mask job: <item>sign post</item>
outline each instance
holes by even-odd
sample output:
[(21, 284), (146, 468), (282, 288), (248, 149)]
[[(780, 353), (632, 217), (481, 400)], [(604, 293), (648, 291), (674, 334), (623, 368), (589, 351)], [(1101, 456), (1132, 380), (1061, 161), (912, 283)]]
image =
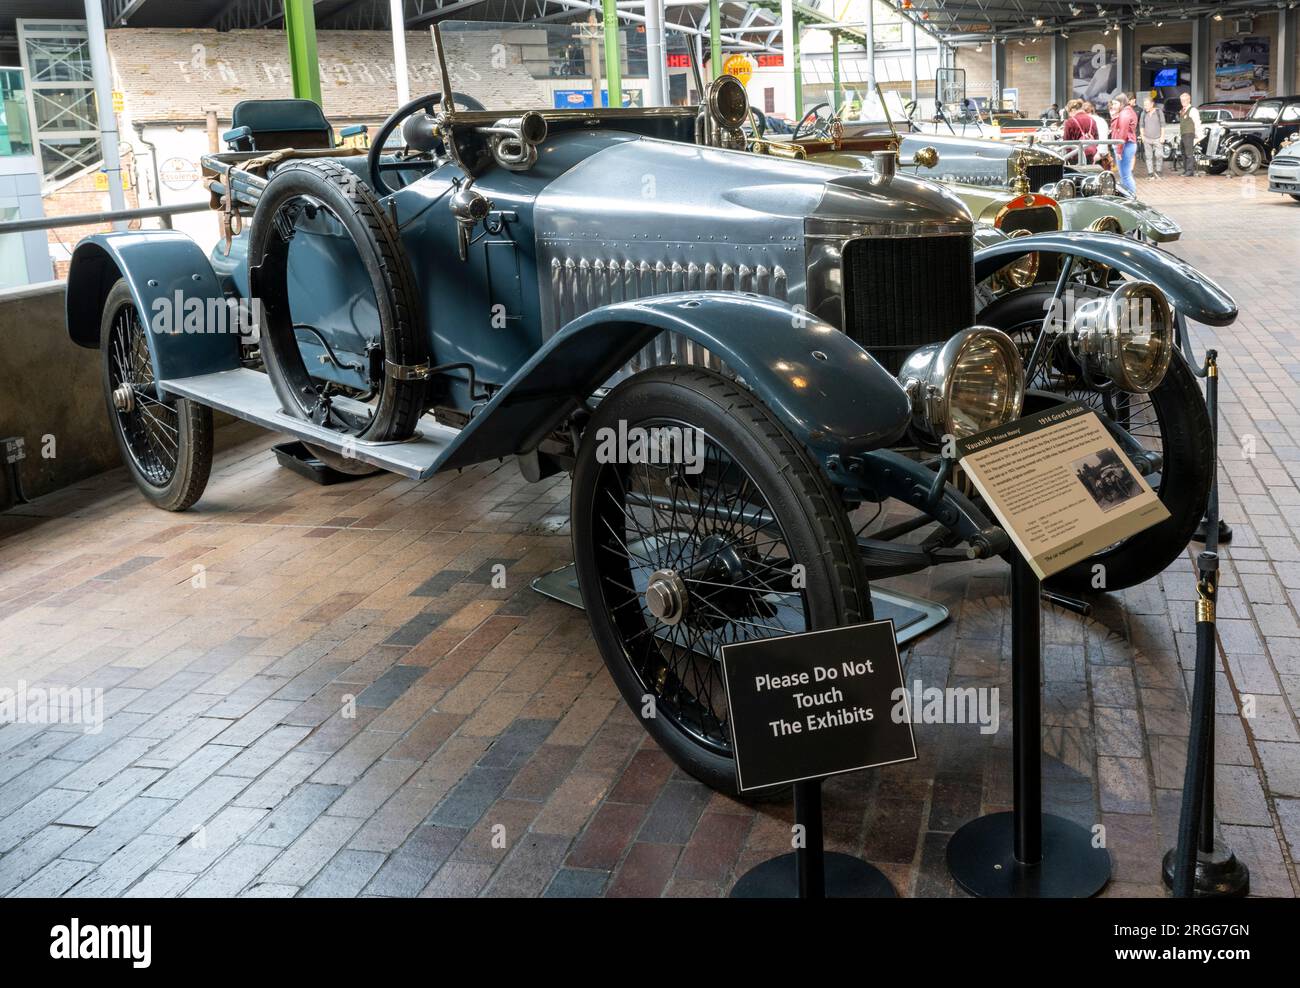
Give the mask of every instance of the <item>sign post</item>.
[(947, 864), (956, 882), (970, 894), (983, 897), (1086, 897), (1098, 893), (1110, 880), (1111, 864), (1108, 851), (1085, 826), (1042, 812), (1041, 753), (1041, 580), (1083, 560), (1099, 549), (1162, 521), (1169, 514), (1131, 460), (1089, 407), (1068, 402), (958, 442), (960, 463), (1013, 542), (1011, 576), (1013, 715), (1013, 810), (979, 817), (955, 831), (947, 846)]
[(871, 865), (851, 855), (825, 852), (820, 782), (827, 776), (910, 760), (917, 757), (892, 620), (722, 646), (722, 662), (739, 788), (742, 792), (793, 784), (795, 817), (794, 850), (762, 863), (739, 878), (731, 893), (736, 898), (894, 897), (895, 891), (886, 876)]

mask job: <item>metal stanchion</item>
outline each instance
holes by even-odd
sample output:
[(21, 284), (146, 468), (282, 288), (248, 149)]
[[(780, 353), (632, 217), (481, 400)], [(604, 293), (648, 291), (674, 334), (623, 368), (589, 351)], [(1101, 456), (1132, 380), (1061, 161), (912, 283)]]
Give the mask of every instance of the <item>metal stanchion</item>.
[[(1205, 398), (1211, 425), (1211, 442), (1214, 453), (1214, 472), (1206, 513), (1192, 537), (1192, 541), (1206, 544), (1208, 551), (1215, 551), (1217, 545), (1231, 543), (1232, 531), (1229, 525), (1219, 517), (1219, 508), (1217, 478), (1217, 454), (1219, 429), (1217, 351), (1211, 349), (1206, 351), (1206, 362), (1203, 368), (1192, 367), (1195, 374), (1205, 379)], [(1190, 342), (1184, 317), (1180, 314), (1178, 320), (1180, 337), (1183, 341), (1183, 352), (1191, 357)], [(1211, 549), (1211, 536), (1215, 547)]]
[(1219, 529), (1217, 485), (1217, 410), (1218, 388), (1217, 351), (1209, 350), (1205, 361), (1206, 399), (1210, 410), (1215, 447), (1216, 476), (1203, 526), (1205, 549), (1198, 554), (1197, 615), (1197, 649), (1187, 761), (1177, 846), (1164, 855), (1162, 873), (1165, 883), (1180, 897), (1216, 897), (1245, 895), (1249, 889), (1249, 870), (1227, 846), (1215, 840), (1214, 788), (1216, 653), (1215, 607), (1217, 594)]
[(1013, 811), (982, 816), (955, 831), (947, 846), (947, 862), (951, 875), (966, 892), (979, 897), (1086, 897), (1098, 893), (1110, 879), (1110, 857), (1104, 847), (1095, 846), (1090, 830), (1063, 818), (1041, 812), (1041, 642), (1040, 581), (1017, 550), (1011, 557), (1011, 581), (1013, 712)]
[(732, 898), (892, 898), (898, 895), (888, 878), (873, 866), (851, 855), (824, 851), (821, 778), (794, 783), (795, 822), (802, 828), (802, 842), (794, 851), (762, 862), (740, 877), (731, 891)]

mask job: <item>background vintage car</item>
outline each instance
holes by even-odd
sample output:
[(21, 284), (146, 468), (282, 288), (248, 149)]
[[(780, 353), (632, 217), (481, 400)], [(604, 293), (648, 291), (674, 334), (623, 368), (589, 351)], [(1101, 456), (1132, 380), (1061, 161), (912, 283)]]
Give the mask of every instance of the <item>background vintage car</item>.
[(1300, 133), (1300, 95), (1258, 100), (1244, 118), (1210, 124), (1197, 162), (1211, 172), (1229, 171), (1235, 175), (1250, 175), (1266, 165), (1293, 134)]
[(1300, 135), (1294, 135), (1281, 148), (1268, 167), (1269, 191), (1288, 195), (1300, 202)]
[[(1114, 187), (1113, 178), (1102, 187), (1112, 191), (1092, 192), (1100, 180), (1096, 172), (1082, 172), (1066, 164), (1060, 155), (1046, 148), (955, 135), (894, 133), (884, 124), (847, 125), (843, 137), (821, 136), (799, 140), (810, 159), (857, 170), (871, 167), (871, 151), (892, 146), (899, 150), (899, 170), (952, 186), (977, 216), (990, 223), (989, 204), (1001, 200), (1001, 205), (1008, 205), (1016, 197), (1015, 184), (1022, 171), (1032, 192), (1046, 194), (1058, 202), (1062, 230), (1114, 229), (1105, 219), (1110, 216), (1118, 225), (1118, 231), (1156, 244), (1177, 241), (1183, 231), (1171, 217)], [(924, 163), (925, 151), (931, 147), (938, 153), (935, 164)], [(1064, 194), (1061, 183), (1069, 183), (1071, 195)]]

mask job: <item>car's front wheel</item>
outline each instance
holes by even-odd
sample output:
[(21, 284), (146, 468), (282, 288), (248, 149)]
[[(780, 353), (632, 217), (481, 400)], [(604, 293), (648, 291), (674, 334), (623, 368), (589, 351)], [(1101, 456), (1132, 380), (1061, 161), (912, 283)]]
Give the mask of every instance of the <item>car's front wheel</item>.
[(743, 387), (715, 373), (692, 368), (664, 367), (645, 371), (621, 383), (600, 402), (581, 440), (571, 499), (573, 544), (579, 584), (596, 643), (623, 697), (658, 743), (683, 769), (715, 789), (734, 793), (737, 787), (727, 703), (720, 659), (722, 645), (849, 624), (871, 619), (870, 595), (847, 516), (823, 472), (759, 400)]
[[(1185, 550), (1206, 509), (1216, 465), (1209, 414), (1192, 370), (1180, 354), (1175, 354), (1161, 384), (1147, 394), (1131, 394), (1108, 388), (1106, 382), (1086, 383), (1070, 356), (1058, 349), (1026, 385), (1042, 398), (1026, 399), (1026, 412), (1049, 401), (1080, 401), (1111, 417), (1147, 450), (1161, 454), (1162, 470), (1146, 478), (1171, 515), (1165, 521), (1108, 547), (1052, 577), (1048, 584), (1068, 593), (1121, 589), (1138, 584), (1158, 575)], [(1002, 297), (983, 310), (977, 321), (1003, 329), (1028, 353), (1040, 331), (1053, 288), (1040, 286)], [(1080, 300), (1107, 294), (1093, 287), (1075, 286)]]
[(1229, 169), (1234, 176), (1242, 176), (1252, 175), (1259, 171), (1264, 162), (1263, 155), (1259, 148), (1251, 144), (1243, 144), (1233, 151), (1228, 162)]

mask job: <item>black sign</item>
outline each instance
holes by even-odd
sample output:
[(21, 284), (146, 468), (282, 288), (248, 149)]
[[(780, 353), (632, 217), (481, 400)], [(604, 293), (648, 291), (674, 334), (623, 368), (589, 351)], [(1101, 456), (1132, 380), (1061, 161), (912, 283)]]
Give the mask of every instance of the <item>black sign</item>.
[(915, 759), (916, 754), (893, 623), (885, 620), (854, 626), (728, 645), (722, 647), (722, 663), (730, 713), (730, 723), (740, 791), (752, 790)]

